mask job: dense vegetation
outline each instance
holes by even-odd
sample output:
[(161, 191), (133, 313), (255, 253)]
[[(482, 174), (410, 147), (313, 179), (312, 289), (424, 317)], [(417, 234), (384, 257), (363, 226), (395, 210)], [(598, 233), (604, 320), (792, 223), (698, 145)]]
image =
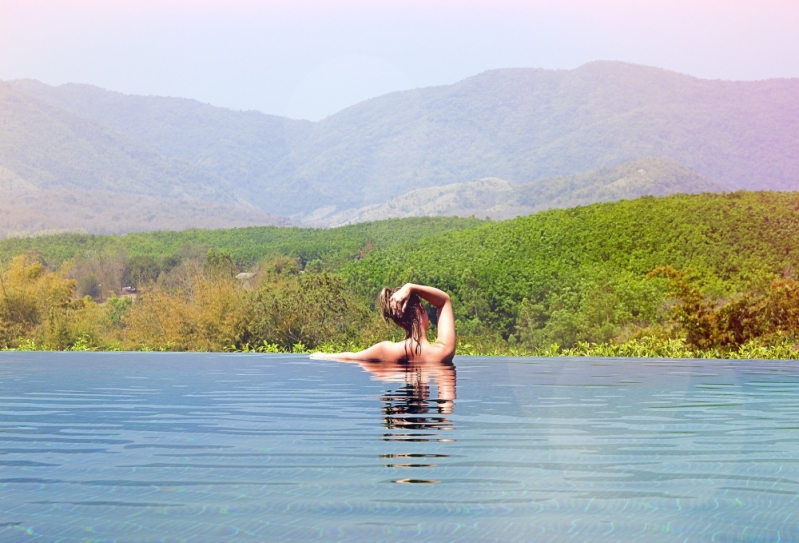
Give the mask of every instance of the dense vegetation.
[(0, 263), (27, 251), (35, 251), (53, 270), (74, 256), (81, 256), (110, 258), (119, 254), (121, 258), (148, 257), (161, 260), (195, 254), (199, 248), (203, 256), (208, 249), (223, 250), (231, 255), (236, 265), (243, 269), (254, 265), (263, 259), (280, 256), (297, 257), (303, 266), (314, 259), (323, 261), (326, 269), (336, 269), (347, 261), (363, 257), (370, 251), (450, 231), (467, 229), (483, 223), (475, 219), (444, 217), (420, 217), (408, 219), (363, 223), (333, 229), (321, 229), (286, 227), (254, 227), (233, 229), (169, 231), (134, 233), (121, 236), (108, 236), (85, 234), (65, 234), (42, 237), (0, 240)]
[(668, 288), (666, 282), (646, 277), (652, 269), (669, 265), (680, 270), (692, 269), (690, 277), (703, 293), (716, 301), (751, 290), (761, 290), (787, 269), (798, 269), (799, 197), (794, 193), (735, 193), (724, 195), (680, 196), (642, 199), (545, 212), (514, 220), (492, 224), (377, 252), (341, 271), (355, 290), (365, 296), (380, 285), (412, 280), (439, 285), (455, 295), (462, 332), (474, 336), (542, 346), (555, 342), (572, 346), (578, 341), (604, 342), (633, 335), (668, 317), (663, 301)]
[[(61, 237), (0, 242), (5, 267), (0, 315), (0, 346), (13, 347), (37, 345), (58, 348), (276, 349), (337, 348), (368, 343), (387, 334), (375, 313), (374, 296), (381, 286), (411, 281), (437, 285), (453, 295), (461, 352), (692, 356), (796, 356), (793, 345), (799, 342), (799, 286), (791, 276), (799, 262), (799, 193), (759, 193), (742, 192), (722, 195), (680, 195), (549, 211), (499, 223), (459, 219), (410, 219), (364, 224), (334, 230), (269, 229), (147, 234), (118, 237)], [(114, 276), (119, 289), (127, 280), (139, 287), (138, 299), (112, 297)], [(25, 253), (38, 241), (40, 254)], [(59, 253), (55, 239), (68, 248)], [(236, 280), (236, 274), (245, 270), (251, 273)]]

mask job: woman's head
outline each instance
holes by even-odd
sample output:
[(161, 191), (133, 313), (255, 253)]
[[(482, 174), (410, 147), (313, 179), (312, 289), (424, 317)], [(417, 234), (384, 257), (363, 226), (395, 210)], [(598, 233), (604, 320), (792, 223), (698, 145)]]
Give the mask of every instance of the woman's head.
[(383, 319), (387, 322), (392, 321), (405, 331), (406, 339), (414, 339), (417, 352), (421, 350), (421, 339), (425, 337), (428, 324), (428, 317), (419, 297), (413, 292), (409, 297), (404, 311), (400, 314), (392, 309), (390, 302), (392, 294), (399, 289), (394, 289), (384, 288), (381, 292), (379, 298), (379, 303)]

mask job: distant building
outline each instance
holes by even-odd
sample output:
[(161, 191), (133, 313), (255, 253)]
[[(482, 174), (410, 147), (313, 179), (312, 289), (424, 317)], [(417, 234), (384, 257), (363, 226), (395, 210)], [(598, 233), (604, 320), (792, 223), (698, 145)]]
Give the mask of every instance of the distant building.
[(242, 281), (242, 284), (245, 289), (251, 288), (250, 280), (256, 275), (251, 272), (243, 272), (236, 275), (236, 279)]

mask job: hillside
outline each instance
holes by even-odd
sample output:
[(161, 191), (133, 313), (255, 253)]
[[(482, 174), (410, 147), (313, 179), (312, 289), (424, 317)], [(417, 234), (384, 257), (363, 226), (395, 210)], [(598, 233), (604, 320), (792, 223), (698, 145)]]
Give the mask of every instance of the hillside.
[(36, 192), (0, 199), (0, 239), (33, 236), (43, 232), (65, 230), (103, 234), (116, 234), (160, 230), (181, 230), (189, 228), (225, 228), (272, 224), (286, 225), (291, 223), (287, 219), (271, 215), (255, 207), (242, 205), (233, 205), (190, 197), (171, 198), (114, 191), (69, 189), (71, 190), (40, 190)]
[(91, 119), (150, 147), (165, 157), (177, 159), (231, 183), (250, 202), (263, 207), (270, 197), (257, 182), (268, 171), (309, 133), (312, 125), (310, 121), (299, 121), (252, 111), (235, 111), (212, 106), (188, 99), (163, 97), (126, 95), (90, 85), (67, 84), (55, 88), (33, 80), (17, 80), (9, 83), (16, 89), (58, 107)]
[(626, 327), (655, 322), (663, 318), (665, 292), (661, 283), (645, 279), (648, 273), (661, 265), (693, 270), (698, 284), (709, 297), (720, 298), (766, 286), (772, 280), (799, 267), (799, 193), (737, 192), (725, 194), (679, 195), (660, 198), (644, 197), (639, 199), (549, 211), (430, 238), (375, 252), (341, 270), (353, 289), (370, 298), (383, 286), (412, 281), (439, 286), (455, 296), (455, 308), (464, 334), (509, 336), (523, 332), (543, 346), (555, 341), (567, 346), (578, 340), (607, 341)]
[[(65, 235), (0, 241), (0, 348), (25, 344), (24, 337), (54, 349), (85, 345), (102, 348), (226, 350), (270, 343), (264, 348), (290, 350), (300, 342), (307, 347), (364, 345), (385, 338), (389, 332), (375, 312), (375, 297), (382, 287), (412, 282), (436, 285), (451, 294), (462, 352), (550, 353), (585, 342), (616, 342), (600, 351), (606, 355), (696, 356), (694, 349), (705, 349), (703, 356), (741, 355), (795, 358), (799, 332), (799, 282), (792, 278), (799, 266), (799, 193), (743, 192), (652, 197), (547, 211), (502, 222), (430, 217), (389, 220), (330, 229), (279, 228), (275, 227), (147, 233), (118, 236)], [(137, 301), (112, 296), (131, 284), (139, 289)], [(253, 273), (238, 279), (239, 270)]]
[(201, 254), (210, 249), (228, 252), (237, 264), (246, 270), (264, 258), (285, 256), (296, 257), (304, 264), (315, 259), (321, 260), (328, 269), (340, 267), (347, 261), (359, 258), (372, 251), (447, 232), (467, 229), (483, 224), (480, 220), (436, 217), (423, 217), (366, 223), (331, 229), (322, 229), (270, 226), (212, 230), (206, 229), (134, 233), (120, 236), (67, 233), (45, 236), (0, 240), (0, 267), (17, 255), (32, 251), (38, 254), (50, 267), (57, 268), (65, 261), (76, 256), (89, 254), (111, 256), (123, 253), (124, 258), (142, 256), (160, 259), (176, 256), (183, 251), (199, 250)]
[(659, 196), (682, 193), (724, 192), (726, 187), (707, 179), (671, 160), (647, 158), (585, 174), (542, 179), (531, 183), (517, 185), (497, 178), (486, 178), (469, 182), (417, 189), (384, 203), (341, 212), (325, 218), (325, 222), (330, 225), (349, 224), (398, 217), (425, 216), (472, 216), (500, 220), (531, 214), (551, 208), (564, 208), (593, 203), (637, 198), (644, 195)]
[[(413, 190), (490, 178), (523, 184), (611, 168), (649, 156), (672, 160), (729, 189), (796, 190), (799, 186), (799, 79), (749, 82), (709, 81), (654, 68), (613, 62), (593, 62), (572, 70), (507, 69), (489, 71), (454, 84), (394, 93), (359, 103), (314, 124), (250, 112), (233, 112), (182, 99), (128, 96), (85, 85), (46, 86), (32, 81), (11, 82), (16, 91), (60, 111), (88, 120), (155, 153), (136, 155), (153, 166), (107, 158), (124, 170), (157, 170), (170, 159), (174, 180), (204, 187), (203, 174), (268, 213), (312, 221), (328, 221), (334, 214), (387, 202)], [(35, 169), (36, 159), (31, 153), (20, 155), (17, 168), (0, 161), (0, 165), (16, 173), (15, 186), (28, 180), (18, 169)], [(562, 205), (592, 201), (589, 192), (571, 197), (561, 195)], [(25, 125), (32, 141), (48, 141), (36, 123)], [(81, 161), (90, 170), (103, 164), (101, 160)], [(83, 146), (75, 143), (75, 156), (83, 156)], [(146, 184), (147, 175), (140, 174), (135, 183)]]
[(48, 104), (0, 82), (0, 122), (3, 128), (0, 132), (0, 164), (17, 179), (24, 179), (29, 190), (63, 189), (106, 190), (171, 197), (188, 195), (230, 202), (236, 202), (231, 185), (201, 169), (166, 158), (140, 142), (127, 137), (91, 120)]
[(51, 105), (0, 82), (0, 222), (0, 237), (16, 231), (33, 231), (62, 228), (79, 228), (101, 232), (109, 232), (214, 225), (273, 224), (281, 220), (248, 204), (234, 185), (201, 168), (176, 159), (165, 157), (146, 145), (87, 118)]
[[(754, 82), (707, 81), (654, 68), (611, 62), (593, 62), (571, 71), (516, 69), (490, 71), (452, 85), (394, 93), (358, 104), (315, 124), (311, 135), (264, 177), (264, 185), (280, 195), (279, 201), (289, 203), (288, 213), (306, 213), (309, 206), (319, 209), (314, 219), (348, 208), (380, 203), (414, 189), (494, 177), (521, 184), (552, 176), (571, 175), (613, 166), (644, 157), (666, 157), (732, 189), (796, 190), (799, 183), (799, 80), (774, 80)], [(281, 179), (292, 179), (292, 184), (278, 186)]]

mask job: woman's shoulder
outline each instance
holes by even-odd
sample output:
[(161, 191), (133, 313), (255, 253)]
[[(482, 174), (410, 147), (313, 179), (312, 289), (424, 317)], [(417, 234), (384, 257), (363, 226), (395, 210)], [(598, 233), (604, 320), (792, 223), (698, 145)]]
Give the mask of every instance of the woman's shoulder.
[(428, 345), (431, 358), (435, 358), (436, 361), (450, 361), (453, 359), (455, 352), (455, 346), (449, 344), (437, 341)]
[(452, 360), (454, 353), (454, 349), (450, 349), (445, 345), (437, 343), (424, 343), (419, 350), (416, 349), (407, 342), (387, 342), (390, 346), (386, 351), (386, 358), (393, 360), (404, 360), (408, 362), (444, 362)]

